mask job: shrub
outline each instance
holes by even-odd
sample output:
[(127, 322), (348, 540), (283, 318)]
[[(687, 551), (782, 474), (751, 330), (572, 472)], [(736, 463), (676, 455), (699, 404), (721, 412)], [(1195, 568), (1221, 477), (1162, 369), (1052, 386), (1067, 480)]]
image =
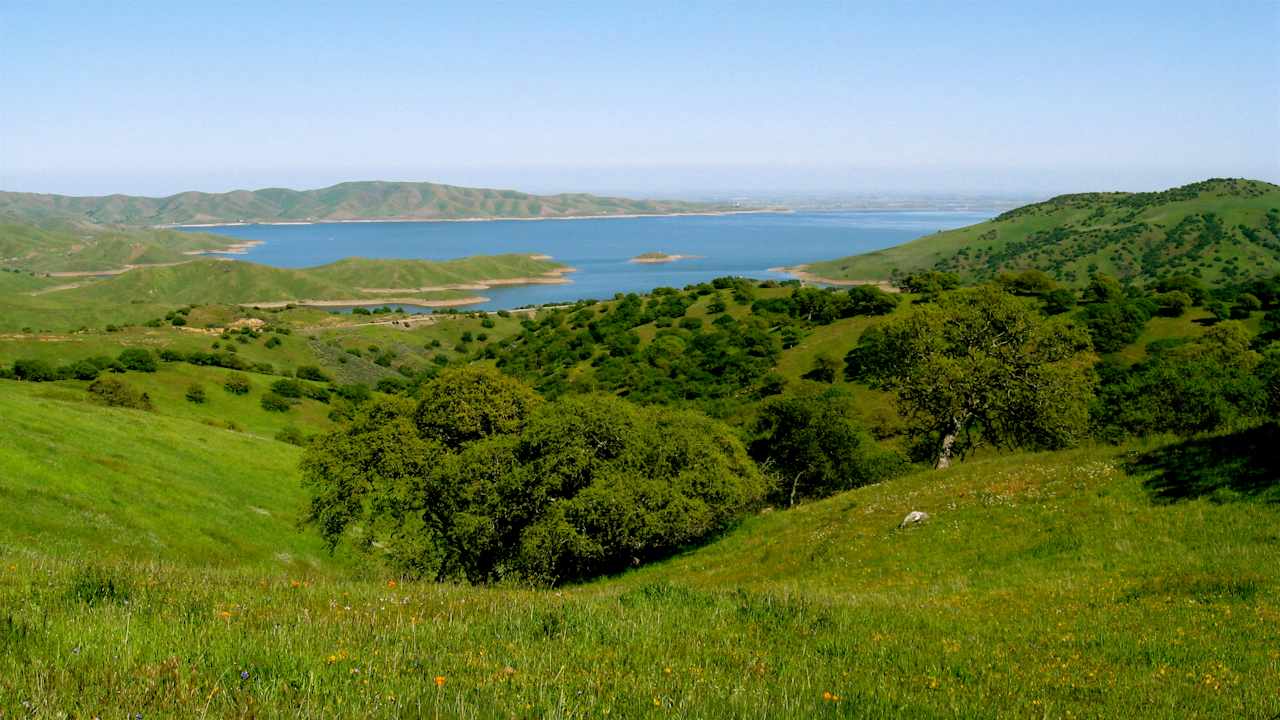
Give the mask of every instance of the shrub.
[(1118, 351), (1136, 340), (1145, 327), (1150, 315), (1142, 305), (1132, 302), (1112, 303), (1101, 302), (1086, 305), (1080, 313), (1080, 318), (1087, 328), (1097, 351), (1103, 353), (1110, 353)]
[(376, 390), (383, 393), (392, 394), (396, 394), (404, 391), (407, 385), (405, 381), (399, 378), (391, 377), (379, 379), (376, 385)]
[(88, 391), (96, 402), (108, 406), (147, 410), (152, 410), (152, 405), (149, 396), (145, 393), (139, 393), (125, 382), (116, 378), (104, 377), (95, 381), (88, 387)]
[(306, 443), (306, 438), (300, 429), (292, 425), (288, 425), (280, 430), (275, 436), (276, 440), (298, 446), (304, 446)]
[(306, 392), (303, 384), (295, 380), (286, 378), (277, 380), (270, 385), (270, 392), (274, 393), (285, 398), (296, 399), (302, 398)]
[(873, 285), (859, 285), (848, 288), (847, 295), (848, 302), (845, 311), (845, 315), (858, 316), (868, 315), (873, 316), (884, 315), (892, 312), (899, 304), (899, 296), (884, 291)]
[(830, 384), (835, 382), (836, 376), (839, 369), (839, 364), (835, 359), (824, 353), (820, 353), (814, 358), (813, 367), (803, 375), (804, 379)]
[(186, 392), (185, 397), (188, 401), (197, 404), (204, 404), (207, 398), (203, 386), (198, 383), (192, 383), (188, 388)]
[(1074, 291), (1066, 288), (1057, 288), (1041, 295), (1041, 298), (1044, 303), (1044, 310), (1047, 315), (1058, 315), (1069, 311), (1075, 307), (1076, 303), (1076, 296)]
[(238, 373), (229, 375), (224, 382), (223, 386), (226, 391), (234, 395), (245, 395), (251, 390), (251, 384), (249, 378), (246, 376)]
[(126, 370), (150, 373), (157, 371), (158, 365), (155, 355), (145, 348), (127, 348), (120, 353), (116, 361)]
[(83, 380), (90, 381), (96, 379), (100, 371), (95, 364), (87, 360), (81, 360), (64, 367), (61, 371), (69, 377), (78, 380)]
[(366, 385), (360, 384), (347, 384), (333, 387), (333, 392), (343, 399), (358, 404), (362, 403), (368, 400), (372, 397), (369, 389)]
[(321, 382), (330, 382), (331, 378), (319, 367), (311, 365), (302, 365), (297, 368), (295, 372), (295, 376), (300, 379)]
[(264, 393), (259, 403), (263, 409), (270, 412), (288, 412), (292, 407), (293, 403), (289, 399), (274, 392), (269, 391)]
[(820, 395), (783, 397), (770, 400), (763, 405), (752, 431), (754, 438), (750, 446), (751, 456), (779, 477), (773, 488), (772, 500), (791, 505), (802, 499), (825, 497), (838, 492), (881, 480), (903, 469), (905, 462), (897, 454), (878, 451), (874, 442), (851, 418), (854, 414), (851, 397), (839, 390), (829, 390)]
[(57, 379), (57, 374), (51, 365), (40, 359), (19, 359), (13, 363), (13, 374), (16, 379), (34, 382), (47, 382)]
[(1178, 290), (1171, 291), (1162, 293), (1155, 298), (1157, 304), (1159, 308), (1159, 314), (1168, 317), (1181, 317), (1192, 305), (1192, 297), (1185, 292)]
[(264, 343), (264, 347), (268, 349), (273, 349), (281, 345), (282, 343), (281, 339), (277, 336), (272, 336)]

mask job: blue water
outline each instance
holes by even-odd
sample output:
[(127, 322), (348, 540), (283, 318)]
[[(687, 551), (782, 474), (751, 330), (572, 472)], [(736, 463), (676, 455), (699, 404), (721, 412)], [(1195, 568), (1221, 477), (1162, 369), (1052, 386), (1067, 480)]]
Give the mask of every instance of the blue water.
[[(199, 229), (203, 231), (266, 242), (249, 250), (243, 259), (273, 266), (295, 268), (324, 264), (346, 257), (447, 259), (473, 255), (508, 253), (545, 253), (579, 271), (568, 275), (572, 284), (492, 288), (481, 293), (492, 300), (467, 309), (500, 309), (589, 298), (606, 299), (619, 292), (644, 292), (660, 286), (680, 287), (730, 274), (758, 278), (784, 278), (768, 268), (806, 263), (893, 246), (936, 231), (969, 225), (991, 218), (995, 212), (853, 211), (801, 213), (531, 221), (341, 223), (302, 225), (252, 225)], [(628, 259), (650, 251), (702, 257), (663, 264), (629, 264)]]

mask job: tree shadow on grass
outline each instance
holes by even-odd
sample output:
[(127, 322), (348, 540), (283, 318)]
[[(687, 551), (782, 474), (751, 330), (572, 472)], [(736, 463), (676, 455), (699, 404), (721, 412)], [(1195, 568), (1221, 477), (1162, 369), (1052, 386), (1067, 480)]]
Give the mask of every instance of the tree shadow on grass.
[(1271, 423), (1227, 435), (1189, 440), (1144, 453), (1130, 462), (1127, 469), (1131, 473), (1154, 473), (1144, 484), (1155, 501), (1170, 502), (1205, 497), (1222, 502), (1246, 499), (1280, 504), (1280, 424)]

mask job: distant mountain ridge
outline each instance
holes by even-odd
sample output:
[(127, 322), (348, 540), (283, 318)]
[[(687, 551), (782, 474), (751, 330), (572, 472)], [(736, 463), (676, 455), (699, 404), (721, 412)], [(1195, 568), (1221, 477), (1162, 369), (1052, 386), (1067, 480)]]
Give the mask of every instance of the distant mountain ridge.
[(730, 205), (676, 201), (638, 200), (577, 193), (549, 195), (536, 195), (510, 190), (461, 187), (436, 183), (367, 181), (343, 183), (326, 188), (303, 191), (279, 188), (211, 193), (191, 191), (160, 198), (120, 195), (86, 197), (0, 191), (0, 221), (41, 224), (82, 223), (100, 225), (157, 226), (252, 222), (311, 222), (367, 220), (448, 220), (502, 218), (548, 218), (712, 212), (734, 210)]
[(969, 280), (989, 279), (1001, 272), (1038, 269), (1067, 284), (1083, 284), (1093, 272), (1102, 272), (1143, 285), (1174, 273), (1192, 274), (1210, 282), (1242, 280), (1280, 273), (1280, 186), (1261, 181), (1241, 179), (1212, 179), (1158, 192), (1129, 193), (1117, 192), (1070, 194), (1011, 210), (989, 221), (931, 235), (891, 248), (798, 267), (812, 277), (841, 281), (890, 281), (921, 270), (951, 271)]

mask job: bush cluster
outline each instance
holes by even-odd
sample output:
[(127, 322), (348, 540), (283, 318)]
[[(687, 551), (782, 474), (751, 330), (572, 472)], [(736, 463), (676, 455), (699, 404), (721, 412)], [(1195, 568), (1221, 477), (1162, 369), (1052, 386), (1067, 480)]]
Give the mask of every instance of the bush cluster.
[(696, 412), (642, 408), (615, 397), (589, 395), (545, 403), (528, 386), (490, 370), (462, 369), (444, 372), (424, 388), (420, 403), (397, 397), (368, 404), (346, 429), (320, 436), (309, 445), (303, 464), (304, 482), (313, 495), (308, 516), (333, 546), (347, 537), (363, 547), (374, 547), (393, 568), (407, 575), (485, 582), (510, 579), (549, 585), (618, 570), (663, 556), (721, 531), (766, 494), (766, 482), (731, 429)]

